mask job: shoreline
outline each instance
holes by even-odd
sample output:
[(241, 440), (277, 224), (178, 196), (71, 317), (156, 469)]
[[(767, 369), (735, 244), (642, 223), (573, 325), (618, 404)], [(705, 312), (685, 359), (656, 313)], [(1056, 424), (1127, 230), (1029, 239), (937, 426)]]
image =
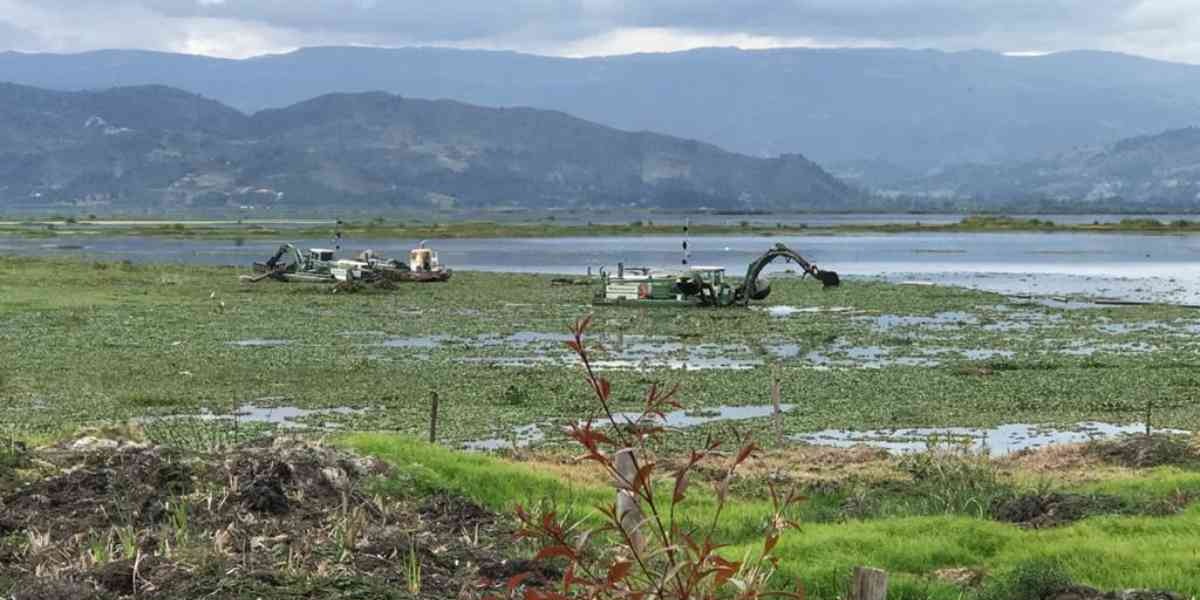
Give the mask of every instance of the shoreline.
[[(339, 222), (332, 220), (279, 220), (232, 221), (205, 220), (187, 221), (0, 221), (0, 234), (37, 238), (101, 235), (111, 237), (167, 237), (229, 239), (286, 235), (297, 238), (326, 236), (335, 231), (361, 238), (391, 238), (456, 239), (678, 236), (683, 234), (683, 225), (636, 221), (626, 224), (582, 224), (561, 225), (550, 222), (503, 223), (488, 221), (466, 221), (424, 224), (373, 222)], [(814, 235), (938, 233), (1076, 233), (1200, 234), (1200, 220), (1177, 220), (1167, 224), (1152, 218), (1130, 218), (1115, 222), (1083, 224), (1060, 224), (1049, 220), (980, 216), (964, 218), (958, 222), (925, 224), (911, 223), (811, 225), (778, 223), (770, 226), (743, 221), (736, 225), (714, 224), (691, 224), (687, 233), (696, 236), (736, 235), (759, 236), (786, 235), (793, 236)]]

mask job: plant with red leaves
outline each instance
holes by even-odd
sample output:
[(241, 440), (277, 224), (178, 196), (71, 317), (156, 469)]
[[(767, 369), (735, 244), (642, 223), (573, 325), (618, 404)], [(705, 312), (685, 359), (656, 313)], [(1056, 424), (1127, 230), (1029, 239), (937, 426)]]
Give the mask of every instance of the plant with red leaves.
[[(631, 600), (714, 600), (720, 598), (747, 600), (772, 597), (803, 599), (802, 587), (795, 592), (770, 591), (767, 586), (779, 563), (773, 552), (783, 531), (797, 526), (784, 515), (801, 498), (792, 491), (782, 495), (772, 486), (773, 514), (764, 532), (761, 550), (749, 553), (740, 561), (731, 560), (717, 552), (724, 546), (713, 539), (736, 470), (758, 450), (751, 441), (730, 456), (722, 452), (720, 442), (710, 440), (700, 449), (691, 451), (684, 464), (670, 475), (674, 485), (669, 495), (655, 492), (655, 462), (650, 458), (646, 443), (666, 433), (661, 425), (666, 411), (683, 409), (676, 397), (678, 386), (665, 391), (652, 384), (646, 394), (644, 407), (638, 419), (619, 419), (612, 409), (611, 383), (596, 373), (583, 339), (591, 320), (590, 316), (575, 323), (568, 346), (579, 356), (587, 381), (607, 423), (598, 427), (593, 421), (569, 425), (568, 435), (585, 450), (580, 459), (597, 463), (613, 478), (617, 499), (612, 505), (600, 507), (601, 523), (589, 529), (587, 519), (570, 525), (553, 513), (532, 514), (519, 505), (515, 513), (521, 525), (518, 536), (533, 540), (540, 548), (535, 560), (561, 559), (567, 563), (560, 584), (547, 589), (525, 585), (530, 574), (517, 575), (507, 582), (506, 597), (513, 600), (569, 600), (577, 598)], [(677, 507), (687, 498), (690, 474), (699, 464), (729, 456), (715, 485), (716, 509), (707, 527), (686, 527), (676, 520)]]

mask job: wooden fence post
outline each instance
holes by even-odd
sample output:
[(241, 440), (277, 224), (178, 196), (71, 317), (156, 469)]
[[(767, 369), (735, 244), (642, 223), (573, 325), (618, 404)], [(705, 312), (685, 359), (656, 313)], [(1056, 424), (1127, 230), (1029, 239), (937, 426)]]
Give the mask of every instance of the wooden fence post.
[(637, 475), (637, 463), (635, 459), (633, 448), (624, 448), (614, 453), (613, 460), (616, 473), (614, 484), (616, 488), (616, 507), (619, 524), (638, 550), (644, 547), (644, 539), (641, 533), (640, 526), (643, 520), (643, 514), (638, 496), (635, 490)]
[(781, 383), (777, 373), (773, 373), (771, 391), (771, 397), (773, 405), (773, 424), (775, 428), (778, 444), (782, 447), (784, 444), (785, 438), (782, 418)]
[(439, 397), (437, 392), (432, 392), (431, 405), (429, 432), (429, 441), (431, 444), (435, 444), (437, 440), (437, 428), (439, 401)]
[(850, 600), (885, 600), (887, 596), (888, 576), (886, 571), (869, 567), (857, 566), (854, 570)]

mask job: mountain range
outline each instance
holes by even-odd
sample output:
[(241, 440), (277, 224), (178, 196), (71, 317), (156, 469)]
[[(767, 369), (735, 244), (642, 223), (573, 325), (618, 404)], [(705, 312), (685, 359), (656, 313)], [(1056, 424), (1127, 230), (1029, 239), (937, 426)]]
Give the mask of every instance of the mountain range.
[(321, 47), (240, 60), (140, 51), (111, 50), (69, 55), (0, 53), (0, 80), (67, 91), (149, 84), (167, 85), (209, 97), (246, 112), (285, 107), (327, 93), (385, 91), (410, 97), (450, 99), (490, 107), (524, 106), (561, 111), (604, 125), (630, 131), (649, 130), (709, 143), (752, 157), (799, 153), (867, 185), (895, 177), (897, 170), (912, 175), (955, 164), (1018, 161), (1111, 143), (1119, 139), (1194, 125), (1200, 117), (1200, 67), (1103, 52), (1083, 51), (1019, 57), (981, 51), (945, 52), (932, 50), (795, 48), (764, 50), (713, 48), (680, 52), (573, 59), (496, 51), (420, 48)]
[(379, 210), (392, 208), (609, 207), (822, 210), (850, 208), (867, 195), (836, 179), (798, 153), (761, 159), (728, 152), (709, 144), (654, 133), (621, 131), (553, 111), (524, 108), (486, 108), (449, 100), (418, 100), (380, 92), (327, 94), (289, 106), (247, 114), (203, 96), (164, 86), (123, 87), (96, 91), (67, 92), (0, 83), (0, 201), (12, 208), (64, 205), (76, 207), (99, 206), (109, 210), (207, 210), (249, 205), (299, 209), (330, 206)]
[(1069, 205), (1116, 211), (1156, 210), (1161, 211), (1192, 211), (1200, 207), (1200, 128), (1189, 127), (1143, 136), (1128, 138), (1098, 148), (1082, 148), (1049, 157), (998, 164), (963, 164), (935, 170), (925, 176), (898, 180), (882, 185), (890, 195), (907, 195), (934, 199), (959, 205), (966, 203), (983, 208), (1001, 206), (1035, 209)]

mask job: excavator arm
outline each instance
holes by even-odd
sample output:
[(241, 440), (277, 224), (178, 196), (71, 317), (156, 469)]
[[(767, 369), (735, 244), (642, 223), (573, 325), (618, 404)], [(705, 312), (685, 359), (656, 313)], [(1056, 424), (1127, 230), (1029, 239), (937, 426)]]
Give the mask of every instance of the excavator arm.
[(269, 270), (275, 270), (280, 260), (290, 253), (294, 265), (298, 266), (303, 263), (303, 257), (297, 248), (292, 243), (285, 243), (279, 247), (274, 255), (265, 263)]
[(781, 243), (777, 243), (774, 247), (749, 264), (744, 280), (735, 293), (735, 301), (747, 305), (751, 299), (763, 299), (769, 291), (769, 287), (760, 286), (758, 277), (768, 264), (779, 258), (789, 262), (794, 262), (800, 266), (806, 276), (810, 275), (821, 282), (825, 288), (834, 287), (840, 285), (840, 279), (837, 273), (833, 271), (822, 271), (815, 265), (810, 263), (800, 255)]

